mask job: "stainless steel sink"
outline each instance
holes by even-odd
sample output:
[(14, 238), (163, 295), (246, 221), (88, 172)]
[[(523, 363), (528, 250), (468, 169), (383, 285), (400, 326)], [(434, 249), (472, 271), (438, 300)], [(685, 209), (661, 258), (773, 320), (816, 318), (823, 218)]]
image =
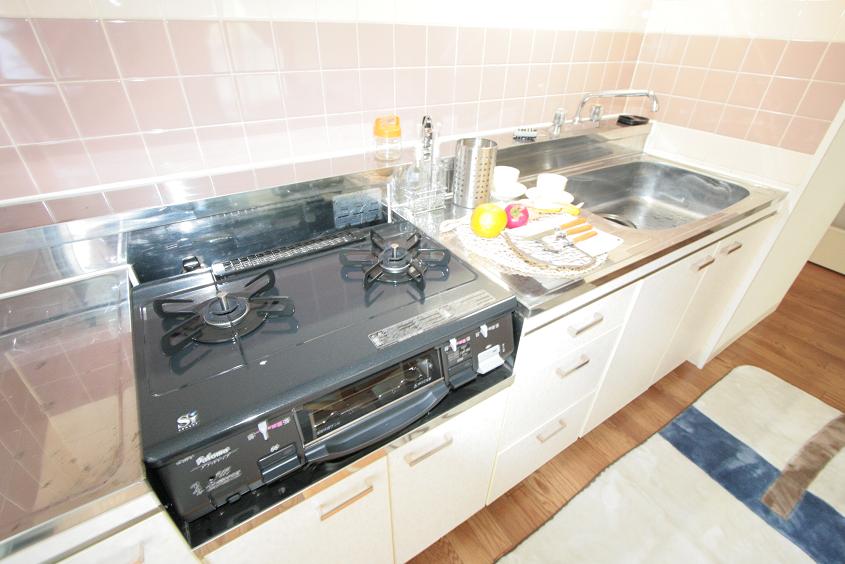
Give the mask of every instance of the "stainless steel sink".
[(576, 201), (583, 201), (586, 209), (628, 228), (655, 230), (670, 229), (709, 216), (730, 206), (749, 196), (750, 192), (741, 186), (667, 164), (644, 161), (636, 161), (591, 171), (570, 177), (566, 189), (575, 195)]

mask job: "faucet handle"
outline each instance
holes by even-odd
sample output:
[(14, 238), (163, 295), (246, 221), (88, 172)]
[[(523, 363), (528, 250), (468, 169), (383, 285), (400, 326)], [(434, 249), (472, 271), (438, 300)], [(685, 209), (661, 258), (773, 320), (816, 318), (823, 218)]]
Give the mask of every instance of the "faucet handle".
[(595, 123), (599, 123), (602, 118), (603, 112), (603, 108), (601, 104), (596, 104), (592, 106), (590, 114), (590, 120)]

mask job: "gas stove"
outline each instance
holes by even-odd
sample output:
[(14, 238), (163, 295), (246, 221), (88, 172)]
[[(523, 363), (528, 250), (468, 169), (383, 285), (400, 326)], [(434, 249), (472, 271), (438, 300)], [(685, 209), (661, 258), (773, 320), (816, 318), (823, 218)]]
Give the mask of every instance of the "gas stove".
[(187, 272), (144, 282), (132, 291), (133, 333), (144, 459), (153, 485), (193, 546), (223, 531), (249, 515), (288, 496), (509, 376), (514, 352), (513, 314), (517, 300), (405, 221), (345, 229), (239, 257), (207, 255), (185, 261)]

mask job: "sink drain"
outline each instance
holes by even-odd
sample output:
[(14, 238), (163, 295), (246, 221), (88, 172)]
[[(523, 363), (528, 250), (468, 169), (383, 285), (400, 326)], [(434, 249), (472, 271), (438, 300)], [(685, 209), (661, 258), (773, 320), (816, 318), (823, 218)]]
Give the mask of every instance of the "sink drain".
[(615, 214), (597, 214), (600, 216), (610, 221), (629, 228), (637, 229), (637, 225), (625, 217)]

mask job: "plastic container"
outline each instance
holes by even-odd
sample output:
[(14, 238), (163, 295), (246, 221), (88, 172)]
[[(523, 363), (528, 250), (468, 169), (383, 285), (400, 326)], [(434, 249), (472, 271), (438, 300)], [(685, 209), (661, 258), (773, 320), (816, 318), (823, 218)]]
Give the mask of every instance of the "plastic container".
[(398, 116), (394, 115), (380, 116), (375, 119), (373, 129), (373, 133), (375, 144), (375, 151), (374, 156), (377, 160), (387, 162), (398, 160), (401, 156), (402, 149), (400, 120)]

